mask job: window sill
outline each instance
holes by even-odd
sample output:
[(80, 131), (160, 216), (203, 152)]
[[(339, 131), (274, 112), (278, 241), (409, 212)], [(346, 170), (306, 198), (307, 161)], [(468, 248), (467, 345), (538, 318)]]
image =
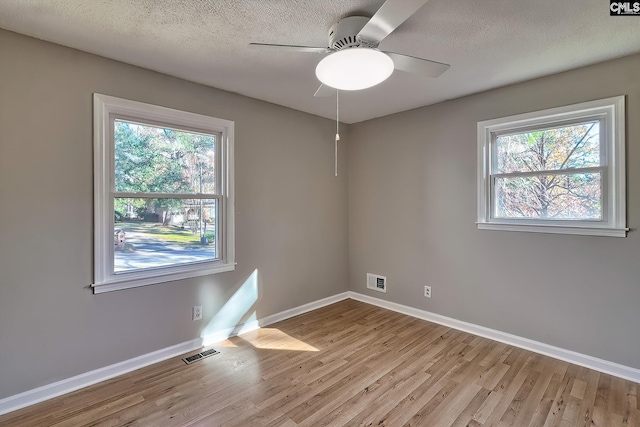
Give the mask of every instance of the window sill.
[(600, 236), (611, 237), (626, 237), (629, 228), (609, 228), (565, 226), (537, 225), (512, 224), (490, 223), (477, 223), (478, 229), (483, 230), (512, 231), (542, 233), (560, 234), (577, 235)]
[(235, 270), (235, 264), (218, 264), (214, 266), (206, 266), (194, 267), (193, 265), (180, 267), (166, 271), (168, 269), (160, 269), (155, 271), (156, 274), (151, 275), (150, 271), (135, 273), (127, 273), (119, 275), (115, 275), (99, 283), (92, 284), (93, 293), (96, 294), (151, 285), (172, 281), (202, 276), (231, 271)]

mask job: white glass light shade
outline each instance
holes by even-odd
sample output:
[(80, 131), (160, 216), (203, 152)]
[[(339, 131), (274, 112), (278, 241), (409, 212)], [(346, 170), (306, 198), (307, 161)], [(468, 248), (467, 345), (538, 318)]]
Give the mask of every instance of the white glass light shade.
[(358, 90), (368, 88), (376, 85), (387, 79), (392, 73), (394, 69), (394, 65), (392, 59), (384, 53), (374, 49), (368, 48), (348, 48), (331, 54), (320, 61), (316, 68), (316, 75), (321, 82), (326, 85), (341, 90)]

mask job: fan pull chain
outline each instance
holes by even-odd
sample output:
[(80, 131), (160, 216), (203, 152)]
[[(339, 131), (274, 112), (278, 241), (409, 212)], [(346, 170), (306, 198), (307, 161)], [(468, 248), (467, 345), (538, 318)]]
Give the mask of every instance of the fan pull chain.
[(335, 141), (334, 164), (334, 176), (338, 177), (338, 141), (340, 140), (339, 131), (339, 92), (340, 91), (336, 90), (336, 130)]

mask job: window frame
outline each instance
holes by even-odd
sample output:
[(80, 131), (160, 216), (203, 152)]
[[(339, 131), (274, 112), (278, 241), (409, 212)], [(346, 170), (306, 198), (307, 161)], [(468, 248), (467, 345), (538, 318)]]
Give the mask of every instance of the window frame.
[[(622, 237), (626, 237), (626, 204), (625, 171), (625, 95), (521, 114), (477, 122), (477, 228), (483, 230), (495, 230)], [(495, 189), (494, 180), (496, 175), (505, 175), (493, 173), (493, 166), (496, 161), (496, 138), (503, 135), (570, 125), (600, 120), (600, 135), (601, 165), (592, 169), (602, 170), (602, 220), (598, 220), (509, 218), (494, 218)], [(579, 173), (577, 169), (573, 173)]]
[[(94, 282), (91, 286), (95, 294), (155, 284), (235, 270), (234, 177), (234, 122), (232, 121), (135, 101), (94, 93), (93, 100), (94, 142)], [(216, 239), (219, 240), (216, 250), (217, 260), (148, 269), (140, 271), (114, 273), (114, 260), (113, 235), (115, 229), (113, 209), (115, 197), (122, 193), (115, 191), (114, 172), (115, 161), (113, 136), (115, 119), (141, 124), (216, 135), (219, 140), (216, 150), (220, 155), (216, 163), (219, 168), (215, 175), (220, 178), (215, 196), (219, 215), (216, 219)], [(162, 199), (163, 193), (156, 193)]]

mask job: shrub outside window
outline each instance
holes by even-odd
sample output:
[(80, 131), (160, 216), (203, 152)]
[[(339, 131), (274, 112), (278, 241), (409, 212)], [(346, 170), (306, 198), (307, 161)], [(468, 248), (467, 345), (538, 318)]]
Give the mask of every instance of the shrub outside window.
[(514, 116), (478, 122), (478, 228), (483, 229), (611, 236), (626, 237), (625, 187), (624, 96), (611, 98)]

